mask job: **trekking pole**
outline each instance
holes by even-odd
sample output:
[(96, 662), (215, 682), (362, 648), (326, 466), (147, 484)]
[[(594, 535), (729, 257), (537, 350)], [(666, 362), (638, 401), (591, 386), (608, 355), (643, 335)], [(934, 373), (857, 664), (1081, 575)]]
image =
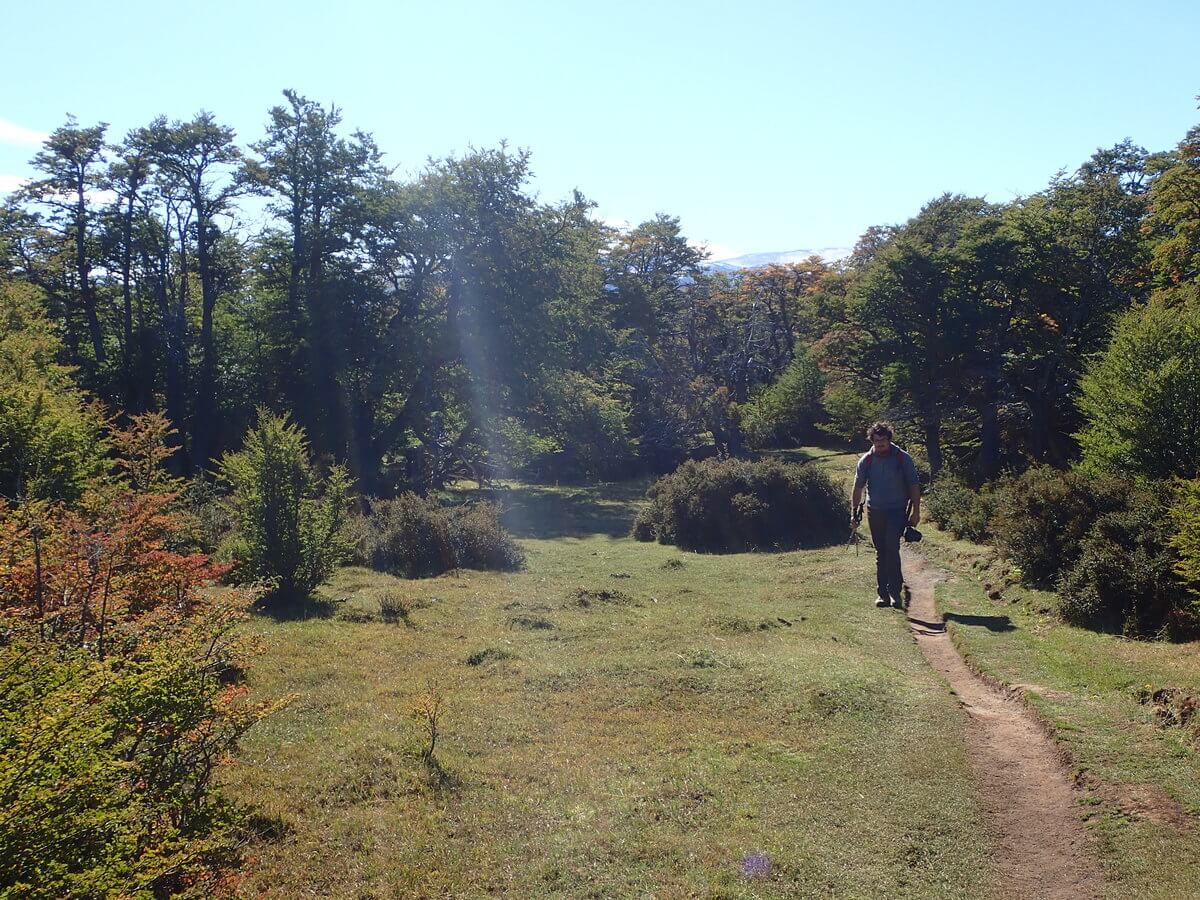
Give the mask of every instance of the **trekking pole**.
[(858, 529), (861, 522), (864, 504), (860, 503), (854, 510), (852, 518), (852, 530), (848, 541), (847, 546), (853, 544), (858, 557), (859, 553), (859, 546), (861, 539)]

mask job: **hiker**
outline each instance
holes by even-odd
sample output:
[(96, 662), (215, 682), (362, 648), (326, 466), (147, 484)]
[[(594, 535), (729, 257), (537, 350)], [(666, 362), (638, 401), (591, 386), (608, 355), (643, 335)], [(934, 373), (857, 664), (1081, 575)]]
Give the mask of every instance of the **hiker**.
[(866, 431), (873, 448), (858, 460), (852, 498), (852, 528), (856, 530), (860, 522), (863, 488), (867, 488), (867, 514), (870, 533), (876, 550), (877, 592), (876, 607), (883, 608), (890, 606), (903, 609), (903, 578), (901, 568), (900, 541), (907, 525), (914, 528), (920, 523), (920, 486), (915, 465), (911, 456), (892, 442), (893, 430), (887, 422), (876, 422)]

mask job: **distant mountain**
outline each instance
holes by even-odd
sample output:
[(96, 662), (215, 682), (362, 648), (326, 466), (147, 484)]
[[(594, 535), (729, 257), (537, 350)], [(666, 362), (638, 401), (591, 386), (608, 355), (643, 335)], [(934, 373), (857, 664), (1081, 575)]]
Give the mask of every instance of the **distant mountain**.
[(849, 256), (852, 250), (846, 247), (827, 247), (811, 249), (800, 249), (788, 251), (753, 253), (725, 259), (708, 261), (703, 265), (707, 270), (727, 272), (750, 268), (756, 268), (774, 264), (798, 263), (812, 256), (819, 256), (827, 262), (834, 262)]

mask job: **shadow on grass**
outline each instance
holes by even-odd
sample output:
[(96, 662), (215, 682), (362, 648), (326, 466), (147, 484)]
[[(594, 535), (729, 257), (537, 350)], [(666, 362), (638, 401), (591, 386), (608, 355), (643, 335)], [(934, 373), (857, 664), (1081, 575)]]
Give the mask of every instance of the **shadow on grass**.
[(317, 596), (310, 596), (298, 599), (265, 598), (254, 605), (251, 610), (253, 614), (263, 616), (279, 622), (301, 621), (311, 619), (330, 619), (337, 613), (338, 604), (330, 599)]
[(949, 622), (954, 622), (962, 625), (986, 627), (989, 631), (1000, 633), (1014, 631), (1016, 627), (1007, 615), (993, 616), (966, 615), (954, 613), (945, 613), (945, 619)]
[(649, 480), (576, 486), (560, 486), (516, 484), (491, 490), (457, 490), (450, 493), (456, 502), (468, 500), (486, 500), (499, 503), (502, 508), (502, 523), (515, 537), (546, 539), (587, 536), (601, 534), (611, 537), (624, 537), (629, 535), (641, 501), (649, 484)]

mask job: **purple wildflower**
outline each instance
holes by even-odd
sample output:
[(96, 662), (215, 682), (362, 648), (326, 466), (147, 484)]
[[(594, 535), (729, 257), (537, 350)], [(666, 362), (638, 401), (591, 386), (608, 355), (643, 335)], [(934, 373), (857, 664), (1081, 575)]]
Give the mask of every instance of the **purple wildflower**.
[(747, 877), (764, 877), (770, 874), (772, 866), (770, 858), (764, 853), (760, 851), (755, 851), (745, 856), (742, 861), (741, 868), (742, 873)]

